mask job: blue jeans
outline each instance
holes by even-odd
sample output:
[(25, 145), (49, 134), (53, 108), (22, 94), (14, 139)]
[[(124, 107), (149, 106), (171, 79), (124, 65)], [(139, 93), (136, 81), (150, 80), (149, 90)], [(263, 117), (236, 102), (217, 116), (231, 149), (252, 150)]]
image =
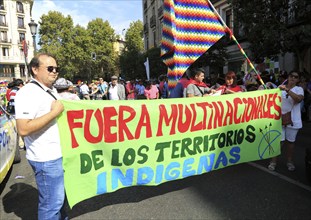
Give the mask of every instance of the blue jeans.
[(39, 195), (38, 214), (38, 220), (57, 220), (61, 219), (61, 210), (63, 206), (65, 197), (64, 184), (64, 174), (62, 164), (62, 158), (60, 158), (55, 160), (44, 162), (29, 161), (31, 166), (34, 171), (38, 190)]

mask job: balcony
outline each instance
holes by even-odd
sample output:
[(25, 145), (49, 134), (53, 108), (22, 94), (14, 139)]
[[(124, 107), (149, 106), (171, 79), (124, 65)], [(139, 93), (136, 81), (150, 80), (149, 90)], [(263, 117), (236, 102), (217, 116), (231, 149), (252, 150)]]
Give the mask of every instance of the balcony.
[(144, 33), (148, 33), (148, 23), (145, 23), (144, 26)]
[(152, 28), (156, 26), (156, 19), (155, 15), (152, 15), (150, 19), (150, 28)]
[(160, 6), (158, 9), (158, 16), (160, 19), (163, 15), (163, 6)]
[(2, 38), (4, 39), (0, 39), (0, 44), (11, 44), (12, 40), (10, 38), (10, 40), (6, 38)]
[(24, 29), (26, 29), (25, 25), (18, 25), (18, 29), (26, 30)]

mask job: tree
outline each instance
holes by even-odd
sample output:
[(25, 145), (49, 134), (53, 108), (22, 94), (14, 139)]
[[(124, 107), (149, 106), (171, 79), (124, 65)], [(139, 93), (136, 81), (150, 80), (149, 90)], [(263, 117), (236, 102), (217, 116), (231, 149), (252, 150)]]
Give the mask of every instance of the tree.
[(161, 50), (159, 47), (155, 47), (150, 49), (146, 52), (146, 58), (147, 56), (149, 60), (150, 72), (150, 77), (156, 79), (158, 79), (160, 75), (167, 74), (167, 67), (162, 60), (160, 56), (161, 54)]
[(71, 50), (70, 52), (72, 57), (71, 59), (75, 65), (76, 69), (77, 70), (71, 74), (73, 74), (72, 78), (75, 82), (82, 79), (83, 80), (89, 80), (91, 76), (89, 75), (90, 71), (90, 52), (89, 54), (90, 49), (88, 47), (91, 43), (91, 38), (92, 37), (88, 36), (86, 28), (83, 27), (79, 25), (78, 25), (74, 28), (73, 37), (73, 43), (70, 48)]
[(50, 11), (47, 15), (42, 15), (41, 18), (39, 33), (39, 43), (38, 43), (41, 47), (40, 51), (49, 53), (53, 55), (57, 58), (58, 64), (61, 68), (60, 74), (64, 75), (71, 78), (73, 72), (77, 71), (74, 64), (71, 60), (72, 54), (70, 53), (73, 42), (73, 38), (72, 34), (74, 29), (73, 24), (72, 18), (69, 16), (65, 17), (59, 12), (54, 11)]
[(299, 69), (302, 70), (304, 57), (311, 44), (311, 13), (310, 9), (311, 5), (310, 1), (304, 0), (275, 0), (271, 1), (261, 0), (255, 0), (251, 1), (247, 0), (228, 0), (232, 5), (235, 16), (235, 24), (240, 30), (242, 29), (247, 39), (251, 44), (250, 48), (254, 55), (253, 59), (261, 59), (265, 57), (271, 58), (280, 53), (293, 52), (298, 59), (299, 65)]
[[(46, 52), (52, 54), (57, 58), (58, 64), (61, 68), (60, 75), (69, 79), (76, 80), (80, 79), (89, 81), (96, 78), (115, 74), (117, 68), (116, 65), (116, 56), (113, 50), (113, 42), (115, 39), (115, 33), (108, 21), (103, 21), (102, 19), (98, 18), (89, 22), (86, 28), (78, 25), (74, 28), (72, 18), (69, 16), (65, 17), (59, 12), (51, 11), (46, 15), (42, 15), (40, 24), (39, 35), (39, 44), (41, 47), (40, 52)], [(91, 60), (91, 53), (96, 53), (96, 60)]]
[(130, 25), (130, 26), (125, 35), (126, 46), (120, 57), (120, 64), (122, 75), (122, 77), (125, 77), (130, 79), (141, 78), (142, 78), (145, 73), (144, 64), (144, 57), (142, 52), (143, 50), (143, 25), (142, 23), (140, 20), (133, 22)]
[[(113, 48), (113, 43), (115, 39), (115, 34), (113, 29), (110, 25), (108, 21), (104, 21), (100, 18), (96, 18), (96, 19), (89, 22), (87, 26), (87, 33), (89, 37), (88, 45), (87, 47), (89, 55), (89, 61), (90, 59), (89, 67), (91, 67), (91, 74), (92, 78), (96, 78), (101, 77), (107, 78), (115, 74), (116, 68), (116, 59)], [(92, 61), (91, 56), (92, 51), (96, 53), (96, 60)]]

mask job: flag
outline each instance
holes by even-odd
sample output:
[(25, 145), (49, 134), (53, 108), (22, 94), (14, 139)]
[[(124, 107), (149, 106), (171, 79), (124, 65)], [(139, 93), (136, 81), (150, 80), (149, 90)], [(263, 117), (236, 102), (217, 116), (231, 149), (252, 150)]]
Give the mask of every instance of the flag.
[(145, 63), (144, 63), (146, 70), (147, 80), (150, 80), (150, 72), (149, 65), (149, 61), (148, 56)]
[(217, 14), (213, 10), (211, 3), (207, 0), (165, 0), (164, 3), (163, 31), (162, 35), (161, 50), (162, 61), (168, 66), (168, 76), (170, 89), (174, 88), (178, 81), (190, 65), (193, 63), (224, 35), (225, 35), (226, 30)]
[(28, 56), (28, 46), (25, 40), (23, 40), (22, 43), (22, 47), (25, 58), (26, 57)]

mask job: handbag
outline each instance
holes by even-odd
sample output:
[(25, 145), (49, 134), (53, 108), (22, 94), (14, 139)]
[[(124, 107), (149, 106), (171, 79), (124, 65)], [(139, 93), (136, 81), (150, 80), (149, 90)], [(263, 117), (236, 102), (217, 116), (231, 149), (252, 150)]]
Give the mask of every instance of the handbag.
[(291, 112), (294, 106), (294, 104), (293, 104), (291, 109), (290, 111), (285, 113), (286, 114), (282, 114), (282, 126), (283, 126), (287, 127), (285, 126), (289, 125), (293, 126), (293, 124), (291, 116)]
[(285, 126), (289, 125), (293, 126), (293, 123), (291, 117), (291, 111), (288, 112), (284, 114), (282, 114), (282, 125)]

